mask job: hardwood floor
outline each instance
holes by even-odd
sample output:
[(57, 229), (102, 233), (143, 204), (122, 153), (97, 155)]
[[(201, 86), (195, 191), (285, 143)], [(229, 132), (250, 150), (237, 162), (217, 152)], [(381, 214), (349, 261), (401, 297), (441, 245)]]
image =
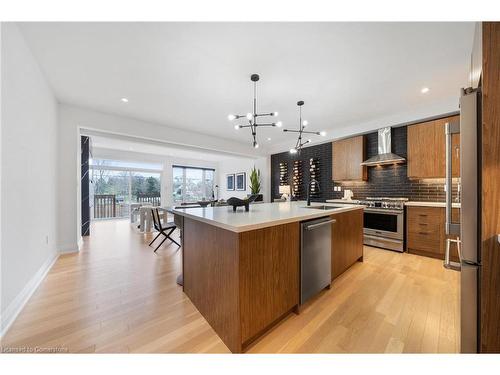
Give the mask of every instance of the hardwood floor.
[[(141, 353), (158, 352), (225, 353), (230, 352), (174, 281), (181, 268), (180, 252), (174, 244), (164, 244), (155, 255), (147, 245), (152, 235), (141, 235), (131, 228), (127, 221), (105, 221), (92, 224), (90, 239), (86, 239), (81, 253), (61, 256), (1, 342), (3, 348), (24, 347), (61, 348), (70, 352), (137, 352)], [(459, 273), (444, 269), (440, 260), (365, 247), (364, 262), (356, 264), (335, 280), (331, 289), (324, 292), (304, 307), (299, 315), (291, 314), (264, 337), (249, 348), (250, 353), (269, 353), (320, 352), (324, 353), (445, 352), (451, 353), (459, 351)]]

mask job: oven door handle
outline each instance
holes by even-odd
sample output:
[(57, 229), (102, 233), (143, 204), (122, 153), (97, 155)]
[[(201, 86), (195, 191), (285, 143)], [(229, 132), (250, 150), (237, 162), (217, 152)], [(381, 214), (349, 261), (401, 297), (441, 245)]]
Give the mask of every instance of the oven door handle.
[(389, 214), (394, 215), (392, 214), (401, 215), (403, 214), (403, 211), (392, 210), (386, 209), (366, 208), (365, 207), (364, 212), (371, 213)]
[[(400, 242), (401, 244), (402, 240), (396, 240), (385, 237), (383, 237), (383, 241), (385, 241), (399, 244)], [(382, 238), (378, 236), (375, 236), (364, 234), (364, 237), (367, 238), (376, 240), (380, 240)]]

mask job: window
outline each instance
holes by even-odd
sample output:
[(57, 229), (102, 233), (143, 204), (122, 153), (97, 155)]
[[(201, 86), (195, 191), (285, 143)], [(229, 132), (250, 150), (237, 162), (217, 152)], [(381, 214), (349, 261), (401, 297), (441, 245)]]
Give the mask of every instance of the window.
[(155, 206), (161, 205), (161, 172), (158, 170), (139, 169), (144, 165), (138, 163), (118, 162), (111, 162), (104, 160), (93, 160), (90, 167), (91, 179), (90, 178), (92, 196), (90, 204), (93, 208), (93, 219), (114, 218), (121, 218), (130, 216), (130, 204), (148, 202)]
[(211, 199), (213, 195), (215, 169), (180, 166), (173, 166), (173, 202), (195, 202), (200, 200)]

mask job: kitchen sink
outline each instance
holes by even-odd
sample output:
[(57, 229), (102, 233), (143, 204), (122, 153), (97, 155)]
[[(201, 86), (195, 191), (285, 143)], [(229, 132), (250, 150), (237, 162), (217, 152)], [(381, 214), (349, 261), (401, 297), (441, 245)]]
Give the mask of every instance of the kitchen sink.
[(327, 205), (318, 205), (314, 206), (305, 206), (301, 208), (315, 209), (324, 210), (329, 210), (339, 208), (339, 206)]

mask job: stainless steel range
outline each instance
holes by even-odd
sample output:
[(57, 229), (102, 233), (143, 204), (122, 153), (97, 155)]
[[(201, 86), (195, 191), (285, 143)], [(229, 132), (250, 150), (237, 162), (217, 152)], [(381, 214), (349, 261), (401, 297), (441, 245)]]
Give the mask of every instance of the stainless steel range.
[(359, 201), (359, 204), (365, 205), (364, 216), (364, 244), (371, 246), (379, 247), (402, 252), (404, 251), (404, 204), (408, 199), (404, 198), (368, 197), (366, 199)]

